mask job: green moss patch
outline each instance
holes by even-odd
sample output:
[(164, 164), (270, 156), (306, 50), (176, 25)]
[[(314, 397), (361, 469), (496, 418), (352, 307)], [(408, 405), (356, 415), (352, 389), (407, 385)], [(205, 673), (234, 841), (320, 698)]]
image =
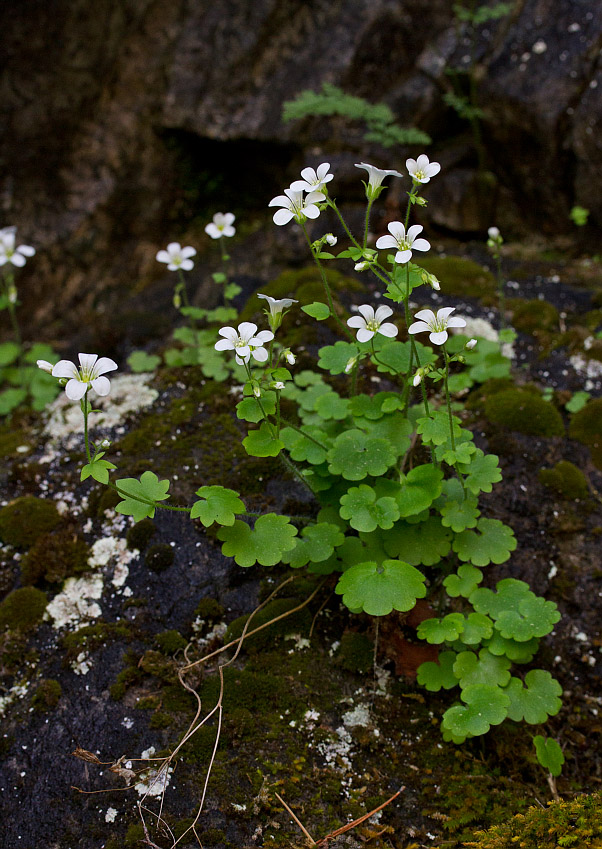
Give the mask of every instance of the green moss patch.
[(142, 551), (156, 532), (156, 528), (153, 520), (149, 518), (145, 518), (129, 528), (126, 535), (126, 540), (128, 549)]
[(6, 629), (24, 631), (33, 630), (42, 620), (48, 601), (45, 593), (32, 587), (26, 587), (12, 591), (0, 605), (0, 630)]
[(544, 300), (535, 299), (531, 300), (517, 299), (508, 300), (508, 306), (513, 312), (512, 325), (519, 331), (532, 335), (556, 331), (559, 325), (559, 313), (555, 306)]
[(491, 303), (496, 299), (497, 283), (493, 274), (472, 260), (454, 256), (440, 257), (431, 256), (417, 259), (418, 264), (441, 281), (442, 290), (447, 293), (463, 297), (469, 297), (481, 299), (485, 303)]
[(551, 489), (558, 495), (563, 498), (570, 499), (583, 499), (588, 497), (588, 487), (586, 478), (582, 471), (572, 463), (563, 459), (557, 463), (552, 469), (542, 469), (539, 473), (538, 478), (543, 485)]
[(54, 708), (58, 703), (62, 694), (62, 689), (60, 683), (53, 679), (44, 679), (39, 684), (32, 699), (32, 707), (38, 712), (46, 712)]
[(166, 655), (173, 655), (179, 650), (185, 648), (188, 642), (177, 630), (169, 630), (157, 634), (154, 639), (155, 643), (158, 647), (159, 651)]
[(372, 668), (374, 656), (374, 642), (362, 633), (347, 631), (341, 638), (339, 649), (337, 653), (337, 662), (342, 668), (352, 672), (363, 673), (367, 672)]
[(569, 801), (549, 802), (547, 808), (531, 807), (526, 813), (515, 816), (507, 823), (495, 826), (486, 832), (477, 832), (475, 839), (463, 845), (477, 849), (542, 849), (546, 847), (571, 847), (571, 849), (602, 849), (602, 797), (599, 793), (589, 796), (580, 796)]
[[(303, 609), (280, 620), (252, 637), (245, 637), (244, 648), (249, 654), (257, 654), (272, 645), (287, 634), (298, 632), (307, 634), (311, 625), (311, 616), (307, 608)], [(253, 616), (248, 630), (252, 630), (264, 624), (299, 605), (299, 601), (296, 597), (292, 599), (278, 599), (269, 603)], [(224, 639), (225, 643), (240, 637), (249, 616), (245, 615), (236, 619), (229, 625)]]
[(41, 535), (21, 561), (21, 576), (24, 584), (36, 584), (40, 581), (55, 583), (61, 582), (67, 577), (83, 573), (88, 567), (89, 548), (85, 541), (66, 529), (60, 529), (53, 533)]
[(565, 430), (563, 422), (559, 412), (553, 405), (534, 393), (521, 389), (507, 389), (488, 398), (485, 404), (485, 414), (489, 420), (507, 429), (530, 435), (548, 437), (564, 435)]
[(577, 412), (572, 418), (569, 428), (570, 437), (590, 447), (593, 462), (597, 467), (602, 469), (602, 399), (590, 400), (579, 412)]
[(0, 541), (21, 548), (29, 548), (43, 535), (49, 533), (60, 524), (61, 519), (54, 502), (31, 496), (23, 496), (0, 509)]
[(66, 634), (61, 638), (61, 644), (67, 651), (70, 657), (76, 655), (83, 651), (91, 652), (115, 640), (126, 640), (132, 638), (134, 629), (130, 623), (125, 621), (110, 623), (100, 621), (81, 628), (74, 632)]
[(175, 557), (174, 550), (170, 545), (161, 543), (151, 546), (146, 553), (145, 558), (145, 565), (151, 570), (155, 572), (159, 572), (163, 571), (172, 565)]

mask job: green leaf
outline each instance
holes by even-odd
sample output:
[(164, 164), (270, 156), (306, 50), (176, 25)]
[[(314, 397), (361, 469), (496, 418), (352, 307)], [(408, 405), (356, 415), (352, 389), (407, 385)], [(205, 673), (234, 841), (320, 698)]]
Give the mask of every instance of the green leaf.
[(451, 532), (443, 527), (437, 516), (430, 516), (425, 521), (412, 524), (405, 522), (398, 522), (392, 530), (381, 535), (385, 549), (390, 557), (396, 557), (403, 556), (404, 560), (414, 566), (430, 566), (437, 563), (448, 554), (451, 548)]
[(218, 485), (202, 487), (195, 492), (201, 498), (193, 504), (190, 515), (192, 519), (199, 518), (204, 526), (208, 527), (215, 522), (223, 526), (233, 526), (235, 519), (235, 515), (245, 513), (245, 506), (235, 491)]
[(395, 375), (400, 374), (405, 374), (409, 371), (410, 360), (411, 344), (408, 342), (393, 341), (383, 344), (374, 360), (378, 371), (382, 373), (387, 373)]
[(480, 569), (468, 564), (463, 564), (458, 569), (457, 574), (448, 575), (443, 582), (448, 595), (453, 598), (461, 596), (467, 598), (473, 593), (482, 579), (483, 575)]
[(539, 641), (536, 637), (524, 642), (520, 642), (502, 637), (498, 630), (494, 630), (493, 635), (482, 644), (492, 653), (496, 655), (504, 655), (516, 663), (527, 663), (531, 661), (538, 650), (539, 645)]
[(378, 420), (374, 420), (367, 418), (356, 418), (356, 425), (371, 436), (385, 439), (398, 457), (405, 453), (409, 449), (411, 442), (411, 436), (413, 429), (409, 420), (401, 412), (392, 412), (394, 413), (384, 415)]
[(0, 415), (6, 415), (25, 401), (28, 392), (24, 389), (18, 388), (11, 388), (0, 392)]
[(330, 309), (326, 304), (319, 302), (312, 302), (314, 303), (301, 307), (303, 312), (319, 321), (327, 319), (330, 315)]
[(180, 349), (174, 348), (169, 349), (164, 352), (164, 362), (170, 367), (178, 367), (198, 364), (197, 350), (191, 347), (191, 348)]
[(486, 455), (478, 448), (474, 455), (466, 466), (461, 467), (461, 471), (469, 476), (465, 480), (465, 487), (476, 496), (482, 491), (488, 493), (492, 491), (492, 484), (501, 481), (502, 475), (498, 465), (498, 457), (492, 454)]
[(392, 528), (394, 523), (399, 517), (399, 509), (394, 498), (388, 497), (377, 498), (373, 488), (362, 483), (359, 487), (352, 487), (340, 500), (340, 513), (341, 517), (348, 520), (352, 528), (359, 531), (370, 532), (379, 527), (386, 529)]
[(242, 287), (237, 284), (233, 282), (229, 282), (224, 288), (224, 296), (225, 300), (230, 301), (242, 292)]
[(102, 458), (106, 452), (100, 452), (91, 462), (83, 466), (80, 473), (80, 481), (83, 481), (90, 477), (103, 484), (107, 484), (109, 480), (109, 470), (117, 468), (114, 464)]
[[(450, 436), (450, 423), (448, 413), (441, 410), (434, 410), (429, 417), (423, 417), (418, 419), (417, 424), (417, 432), (422, 436), (423, 440), (426, 444), (439, 445), (446, 443)], [(461, 432), (460, 421), (456, 416), (452, 416), (452, 420), (455, 437), (459, 437)]]
[(200, 320), (204, 319), (207, 315), (208, 310), (201, 308), (189, 306), (184, 306), (180, 308), (180, 313), (185, 317), (190, 318), (194, 320)]
[(214, 323), (225, 324), (234, 321), (238, 318), (238, 311), (232, 307), (220, 306), (207, 312), (206, 318), (209, 323)]
[(504, 657), (495, 656), (486, 649), (481, 649), (478, 655), (471, 651), (463, 651), (458, 654), (453, 669), (454, 673), (459, 680), (461, 689), (478, 684), (495, 684), (504, 688), (510, 680), (510, 661)]
[(440, 644), (447, 641), (450, 642), (457, 640), (464, 629), (464, 616), (460, 613), (450, 613), (441, 619), (437, 618), (432, 618), (424, 620), (418, 625), (417, 632), (418, 637), (425, 640), (430, 644)]
[[(248, 422), (257, 423), (263, 420), (263, 414), (260, 404), (255, 396), (246, 397), (236, 405), (236, 409), (238, 418)], [(261, 402), (267, 415), (274, 415), (276, 408), (276, 401), (275, 394), (270, 392), (262, 395)]]
[(463, 632), (461, 638), (462, 643), (470, 646), (479, 644), (485, 639), (490, 638), (494, 631), (493, 621), (486, 615), (474, 612), (471, 612), (466, 618)]
[(458, 685), (458, 680), (453, 671), (453, 668), (456, 657), (456, 653), (452, 651), (444, 651), (439, 654), (437, 662), (430, 661), (423, 663), (418, 667), (417, 674), (417, 682), (431, 692), (437, 692), (443, 689), (448, 690)]
[[(280, 437), (284, 446), (289, 452), (292, 459), (296, 461), (306, 461), (314, 465), (318, 465), (326, 461), (327, 449), (312, 440), (315, 439), (323, 445), (328, 442), (328, 438), (326, 434), (318, 428), (308, 424), (304, 428), (304, 432), (308, 434), (308, 437), (289, 427), (282, 429), (280, 433)], [(313, 439), (308, 438), (309, 435), (314, 438)]]
[(510, 700), (503, 690), (495, 685), (477, 684), (462, 689), (461, 698), (467, 704), (453, 706), (444, 713), (443, 717), (442, 726), (452, 732), (455, 737), (464, 739), (468, 737), (481, 735), (487, 733), (491, 725), (497, 725), (504, 721), (507, 715)]
[(565, 405), (566, 410), (573, 414), (579, 412), (587, 403), (591, 396), (589, 392), (585, 391), (579, 391), (574, 393), (570, 400)]
[(526, 688), (520, 679), (513, 676), (505, 690), (510, 699), (508, 715), (513, 721), (520, 721), (524, 719), (528, 724), (540, 724), (546, 722), (549, 716), (556, 715), (562, 706), (561, 698), (562, 688), (557, 680), (553, 678), (549, 672), (541, 669), (536, 669), (528, 671), (525, 677)]
[(450, 479), (450, 482), (457, 483), (460, 489), (459, 500), (447, 500), (441, 508), (442, 524), (446, 527), (451, 528), (455, 533), (459, 533), (467, 529), (476, 527), (480, 512), (477, 505), (477, 498), (469, 496), (462, 498), (461, 485), (457, 479)]
[(127, 362), (131, 370), (135, 373), (150, 372), (155, 370), (161, 361), (161, 357), (155, 355), (151, 355), (144, 351), (135, 351), (127, 357)]
[(419, 513), (430, 506), (435, 499), (440, 495), (442, 488), (443, 472), (430, 463), (417, 466), (406, 475), (400, 477), (401, 490), (397, 498), (400, 509), (400, 516), (405, 517)]
[(318, 366), (334, 375), (340, 374), (344, 373), (348, 363), (351, 359), (359, 354), (359, 350), (357, 345), (343, 341), (339, 341), (332, 345), (322, 347), (319, 351), (319, 355)]
[(349, 399), (340, 397), (336, 392), (332, 391), (324, 394), (319, 397), (314, 405), (314, 409), (323, 420), (335, 420), (340, 421), (345, 419), (348, 415), (349, 403)]
[(560, 746), (556, 740), (552, 738), (545, 738), (541, 735), (537, 735), (532, 739), (536, 750), (537, 760), (544, 769), (548, 769), (551, 774), (556, 777), (560, 775), (565, 759)]
[(385, 560), (380, 566), (375, 562), (360, 563), (350, 567), (339, 579), (335, 592), (343, 597), (344, 604), (352, 610), (363, 610), (370, 615), (379, 616), (388, 615), (392, 610), (407, 611), (413, 608), (418, 598), (424, 598), (426, 594), (425, 577), (415, 568), (401, 561)]
[(361, 480), (368, 475), (377, 477), (384, 474), (388, 468), (394, 464), (397, 457), (385, 439), (370, 437), (360, 430), (352, 429), (341, 434), (337, 437), (333, 446), (328, 452), (329, 470), (331, 474), (338, 474), (347, 480)]
[(461, 560), (470, 562), (477, 566), (485, 566), (492, 562), (499, 565), (509, 559), (511, 552), (515, 549), (517, 544), (512, 529), (505, 525), (499, 520), (480, 518), (477, 523), (477, 531), (466, 530), (457, 535), (453, 544), (453, 548)]
[(518, 604), (518, 608), (503, 610), (497, 618), (496, 627), (504, 638), (511, 638), (521, 643), (536, 637), (543, 637), (553, 629), (553, 625), (560, 620), (560, 614), (555, 603), (536, 596), (523, 598)]
[(212, 347), (210, 348), (202, 347), (197, 349), (196, 354), (196, 359), (192, 362), (196, 362), (200, 365), (204, 376), (219, 382), (224, 381), (228, 376), (232, 367), (225, 359), (222, 353), (217, 351)]
[(4, 367), (16, 361), (19, 355), (21, 348), (17, 343), (10, 341), (0, 344), (0, 367)]
[(152, 471), (144, 471), (139, 480), (135, 478), (117, 479), (116, 484), (119, 494), (123, 499), (115, 508), (116, 512), (126, 515), (131, 515), (136, 523), (145, 517), (154, 518), (156, 502), (169, 498), (168, 491), (170, 484), (168, 479), (160, 480)]
[(343, 543), (345, 539), (344, 534), (338, 526), (330, 523), (321, 522), (312, 526), (307, 527), (302, 531), (301, 538), (297, 537), (295, 548), (282, 555), (282, 561), (291, 565), (292, 569), (304, 566), (308, 563), (321, 563), (333, 555), (335, 549)]
[[(472, 441), (472, 433), (469, 438), (463, 439), (461, 438), (457, 440), (455, 449), (451, 447), (451, 441), (448, 442), (435, 448), (435, 454), (438, 461), (442, 461), (452, 466), (459, 464), (469, 464), (474, 453), (478, 450)], [(462, 433), (471, 433), (466, 431), (462, 428)]]
[(214, 282), (218, 284), (222, 284), (226, 283), (227, 279), (227, 275), (225, 273), (221, 272), (216, 272), (211, 275)]
[(268, 514), (258, 518), (253, 530), (243, 521), (237, 519), (231, 527), (221, 527), (216, 536), (223, 542), (222, 553), (226, 556), (233, 556), (237, 564), (245, 568), (253, 566), (256, 562), (264, 566), (273, 566), (280, 562), (284, 553), (292, 549), (295, 545), (296, 528), (289, 523), (288, 517), (274, 514)]
[(362, 394), (356, 395), (349, 399), (349, 410), (352, 415), (357, 418), (363, 418), (375, 421), (382, 418), (385, 413), (393, 412), (397, 409), (401, 409), (402, 405), (401, 399), (397, 393), (387, 392), (380, 392), (373, 396)]
[(250, 431), (244, 439), (242, 444), (249, 455), (259, 457), (277, 456), (284, 445), (283, 441), (274, 436), (270, 427), (266, 422), (262, 422), (258, 430)]

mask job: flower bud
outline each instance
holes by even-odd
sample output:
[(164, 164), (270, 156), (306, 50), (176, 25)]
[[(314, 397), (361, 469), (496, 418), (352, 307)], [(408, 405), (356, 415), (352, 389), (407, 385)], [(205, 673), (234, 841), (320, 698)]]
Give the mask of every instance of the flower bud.
[(15, 304), (17, 300), (17, 290), (15, 286), (13, 285), (9, 285), (8, 290), (8, 299), (11, 304)]
[(100, 446), (101, 448), (106, 449), (110, 448), (111, 444), (112, 444), (111, 441), (105, 438), (101, 441)]
[(47, 361), (39, 359), (41, 360), (37, 360), (37, 367), (50, 374), (51, 374), (53, 369), (53, 365)]
[(500, 236), (500, 232), (498, 228), (494, 226), (493, 226), (488, 229), (488, 234), (489, 238), (493, 240), (497, 240)]
[(371, 263), (364, 261), (355, 264), (354, 269), (359, 272), (362, 272), (368, 269)]
[(422, 269), (421, 274), (422, 281), (424, 284), (429, 285), (432, 289), (436, 291), (441, 291), (440, 282), (437, 277), (433, 274), (428, 272), (424, 269)]
[(259, 385), (255, 384), (253, 387), (253, 393), (256, 398), (262, 397), (261, 396), (261, 390)]
[(282, 381), (277, 381), (273, 383), (273, 388), (277, 390), (281, 390), (285, 389), (285, 383)]
[(327, 233), (325, 237), (327, 243), (330, 247), (334, 247), (337, 244), (338, 238), (331, 233)]
[(414, 376), (413, 381), (413, 386), (415, 387), (419, 386), (422, 381), (423, 377), (421, 370), (418, 370)]
[(284, 352), (284, 357), (288, 363), (288, 364), (293, 365), (294, 365), (296, 361), (296, 356), (289, 350), (291, 349), (286, 349)]
[(477, 339), (473, 338), (466, 343), (465, 348), (468, 350), (472, 350), (476, 347), (477, 343)]
[(355, 356), (349, 359), (346, 365), (344, 370), (346, 374), (349, 374), (354, 368), (357, 363), (359, 357)]

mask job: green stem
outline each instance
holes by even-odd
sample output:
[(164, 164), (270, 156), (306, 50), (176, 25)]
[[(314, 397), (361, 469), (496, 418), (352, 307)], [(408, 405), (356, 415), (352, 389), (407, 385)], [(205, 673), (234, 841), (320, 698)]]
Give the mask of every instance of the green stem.
[(361, 248), (361, 246), (355, 238), (350, 231), (339, 210), (334, 200), (329, 198), (327, 201), (328, 205), (333, 209), (344, 229), (346, 234), (356, 248)]
[(179, 268), (178, 271), (179, 280), (181, 284), (182, 288), (182, 298), (185, 306), (188, 307), (190, 306), (187, 290), (185, 279), (181, 268)]
[[(443, 350), (445, 361), (445, 367), (444, 384), (450, 431), (450, 439), (453, 453), (456, 451), (456, 446), (453, 425), (453, 419), (451, 407), (451, 401), (448, 384), (449, 368), (449, 356), (447, 352), (445, 344), (443, 346)], [(463, 477), (457, 467), (457, 462), (454, 458), (454, 468), (461, 485), (465, 497), (466, 494)]]
[(83, 399), (82, 410), (84, 418), (84, 431), (85, 449), (87, 458), (89, 465), (92, 461), (91, 454), (89, 444), (88, 421), (88, 406), (89, 408), (88, 399), (88, 390), (87, 388)]
[(497, 272), (498, 294), (498, 302), (500, 317), (501, 328), (505, 329), (506, 325), (505, 312), (505, 297), (504, 282), (502, 277), (501, 260), (500, 254), (498, 252), (495, 256)]
[(353, 338), (351, 333), (348, 328), (344, 325), (336, 312), (330, 288), (323, 268), (312, 247), (312, 244), (308, 233), (304, 223), (299, 222), (305, 236), (313, 258), (318, 268), (324, 288), (331, 314), (335, 319), (342, 330), (349, 339)]
[(371, 209), (374, 200), (370, 198), (368, 201), (365, 218), (364, 234), (363, 241), (363, 250), (365, 250), (367, 246), (368, 235), (369, 231), (369, 221)]
[(306, 438), (324, 450), (328, 452), (328, 447), (305, 431), (300, 427), (280, 416), (280, 421), (286, 426), (292, 429), (301, 434)]

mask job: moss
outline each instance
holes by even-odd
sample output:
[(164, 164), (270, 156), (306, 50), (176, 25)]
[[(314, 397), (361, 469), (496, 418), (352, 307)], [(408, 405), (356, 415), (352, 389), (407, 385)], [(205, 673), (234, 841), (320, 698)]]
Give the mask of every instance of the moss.
[(133, 635), (133, 626), (128, 622), (105, 623), (101, 621), (91, 625), (85, 626), (72, 633), (65, 634), (60, 641), (62, 645), (71, 656), (84, 651), (93, 651), (108, 644), (110, 641), (132, 639)]
[(504, 390), (514, 388), (514, 381), (509, 378), (491, 378), (470, 392), (465, 403), (466, 408), (472, 410), (481, 408), (489, 397)]
[(485, 832), (477, 832), (473, 840), (466, 842), (464, 846), (476, 849), (542, 849), (547, 846), (554, 847), (569, 847), (573, 849), (602, 849), (602, 794), (594, 794), (589, 796), (581, 796), (567, 801), (549, 802), (547, 808), (532, 807), (524, 814), (515, 815), (509, 822), (494, 827)]
[(149, 723), (149, 727), (155, 729), (164, 729), (170, 727), (174, 722), (174, 718), (168, 713), (161, 711), (156, 711), (151, 718)]
[(366, 636), (357, 632), (348, 631), (342, 636), (339, 649), (337, 653), (337, 662), (342, 668), (353, 672), (364, 673), (372, 668), (374, 655), (374, 643)]
[(174, 661), (165, 657), (164, 655), (157, 651), (151, 650), (147, 650), (139, 661), (139, 667), (146, 673), (168, 683), (173, 683), (177, 680), (176, 667)]
[(136, 703), (135, 708), (139, 710), (154, 710), (158, 708), (161, 703), (161, 699), (159, 695), (151, 695), (139, 699)]
[[(212, 725), (205, 724), (199, 728), (191, 738), (186, 743), (182, 751), (182, 757), (185, 762), (203, 767), (208, 765), (215, 744), (216, 734), (216, 728)], [(231, 718), (229, 709), (226, 714), (226, 719)]]
[(159, 572), (163, 571), (173, 564), (175, 554), (173, 549), (170, 545), (161, 543), (153, 545), (149, 548), (145, 556), (145, 565), (154, 572)]
[(17, 448), (22, 445), (28, 443), (28, 439), (26, 433), (20, 430), (15, 430), (12, 428), (1, 427), (0, 430), (0, 457), (5, 458), (13, 456), (18, 456)]
[(180, 683), (169, 685), (164, 687), (161, 692), (162, 702), (162, 706), (165, 711), (176, 713), (184, 713), (188, 714), (196, 711), (197, 703), (195, 697), (183, 688)]
[(469, 297), (478, 298), (491, 304), (496, 298), (497, 284), (493, 274), (472, 260), (454, 256), (446, 257), (419, 257), (418, 264), (437, 277), (441, 282), (443, 290), (447, 293), (462, 297)]
[(156, 531), (156, 527), (152, 519), (146, 518), (130, 527), (126, 535), (126, 540), (128, 549), (132, 550), (136, 549), (141, 551), (145, 548), (149, 541)]
[[(283, 687), (281, 678), (275, 675), (261, 671), (254, 671), (249, 669), (239, 670), (229, 667), (224, 670), (224, 698), (229, 710), (243, 708), (257, 715), (262, 714), (269, 714), (275, 710), (282, 712), (298, 706), (297, 701), (291, 691)], [(214, 706), (218, 700), (219, 690), (219, 679), (213, 678), (203, 684), (199, 694), (204, 704), (209, 708)]]
[(0, 676), (5, 675), (13, 675), (20, 669), (22, 669), (25, 662), (35, 659), (35, 652), (29, 658), (26, 651), (27, 643), (27, 639), (25, 635), (20, 632), (10, 631), (5, 631), (3, 634), (0, 630)]
[[(251, 637), (245, 637), (244, 648), (249, 654), (257, 654), (272, 645), (274, 641), (288, 634), (296, 632), (308, 633), (311, 623), (311, 613), (305, 608), (284, 618)], [(254, 615), (249, 628), (251, 630), (298, 606), (300, 602), (296, 599), (277, 599), (267, 604), (264, 608)], [(241, 636), (245, 625), (249, 617), (245, 615), (234, 620), (228, 627), (225, 637), (225, 644)]]
[(179, 650), (185, 648), (188, 642), (177, 630), (169, 630), (160, 633), (155, 636), (154, 641), (162, 653), (166, 655), (173, 655)]
[(23, 496), (0, 509), (0, 539), (5, 543), (21, 548), (29, 548), (43, 535), (48, 533), (60, 524), (61, 518), (54, 502), (31, 496)]
[(45, 679), (40, 682), (32, 699), (32, 707), (38, 712), (45, 712), (55, 707), (58, 703), (62, 694), (62, 689), (60, 683), (53, 679)]
[(59, 529), (52, 533), (41, 536), (21, 560), (21, 576), (24, 584), (35, 584), (42, 580), (51, 583), (58, 583), (71, 576), (83, 573), (88, 567), (89, 548), (85, 541), (66, 529)]
[(138, 658), (135, 654), (128, 652), (126, 655), (126, 667), (118, 673), (115, 683), (110, 688), (110, 694), (112, 699), (117, 701), (122, 699), (125, 695), (129, 687), (136, 683), (140, 682), (143, 677), (143, 673), (138, 666)]
[(141, 823), (133, 823), (128, 826), (124, 841), (124, 847), (140, 847), (145, 840), (145, 836), (144, 829)]
[(106, 510), (113, 510), (121, 500), (121, 498), (116, 491), (107, 487), (103, 487), (99, 494), (99, 497), (95, 504), (94, 514), (99, 518), (104, 518)]
[(201, 599), (194, 612), (195, 616), (200, 618), (208, 622), (215, 622), (220, 620), (225, 614), (225, 608), (216, 600), (207, 596), (206, 598)]
[(552, 469), (542, 469), (539, 473), (538, 478), (543, 485), (551, 489), (561, 497), (569, 499), (583, 499), (588, 497), (588, 487), (586, 478), (582, 471), (572, 463), (565, 460), (560, 460)]
[(555, 306), (544, 300), (535, 299), (531, 300), (513, 299), (508, 301), (508, 306), (513, 312), (512, 324), (518, 330), (527, 334), (535, 335), (556, 330), (559, 324), (559, 313)]
[(485, 413), (489, 420), (508, 429), (529, 435), (549, 437), (564, 435), (565, 429), (559, 412), (553, 405), (537, 395), (524, 389), (506, 389), (488, 398), (485, 404)]
[(0, 605), (0, 631), (7, 627), (12, 630), (28, 631), (36, 627), (42, 620), (48, 601), (46, 594), (40, 590), (30, 587), (24, 587), (11, 592)]
[(598, 468), (602, 468), (602, 399), (591, 400), (578, 412), (572, 417), (569, 429), (569, 436), (590, 447), (592, 459)]
[(203, 846), (207, 847), (207, 849), (213, 849), (218, 847), (226, 849), (232, 845), (229, 842), (224, 831), (216, 828), (211, 828), (205, 830), (200, 833), (200, 840)]

